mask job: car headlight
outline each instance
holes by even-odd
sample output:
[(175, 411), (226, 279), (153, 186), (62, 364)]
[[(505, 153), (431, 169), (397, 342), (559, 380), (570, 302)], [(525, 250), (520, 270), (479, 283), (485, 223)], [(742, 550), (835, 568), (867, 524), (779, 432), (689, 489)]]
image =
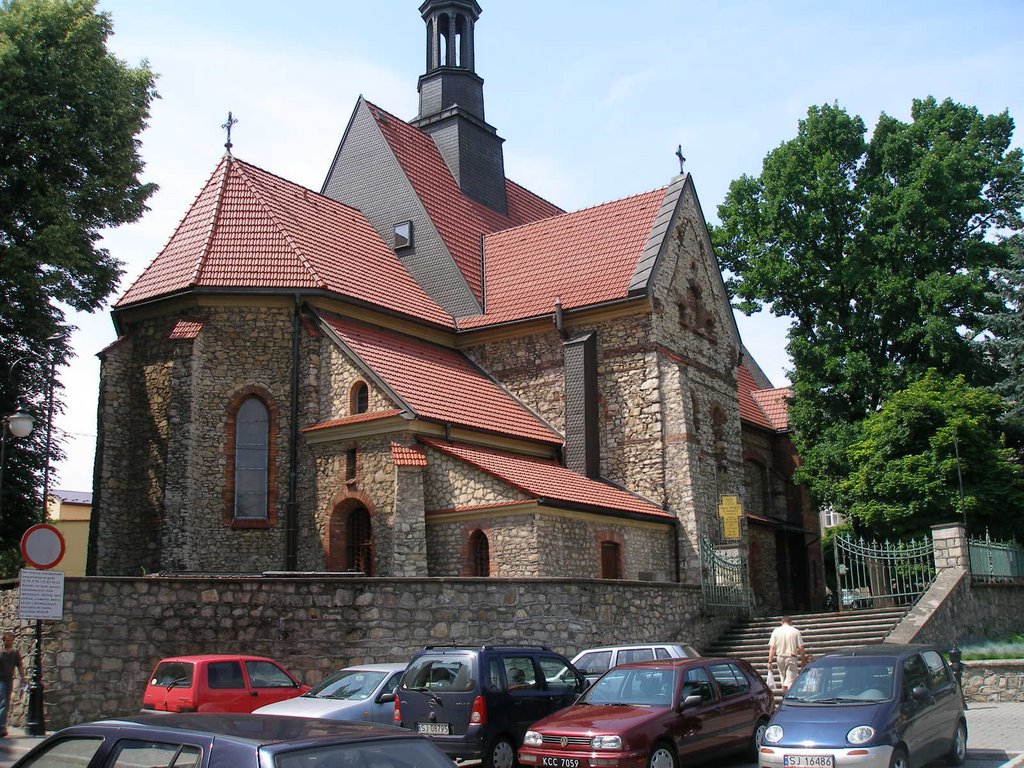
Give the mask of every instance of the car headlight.
[(784, 735), (784, 731), (782, 727), (778, 725), (771, 725), (766, 730), (763, 736), (763, 741), (770, 743), (777, 743), (781, 741)]
[(620, 750), (622, 747), (622, 738), (618, 735), (600, 735), (592, 737), (591, 741), (592, 748), (596, 750)]
[(542, 744), (542, 737), (540, 733), (531, 730), (527, 730), (523, 740), (524, 745), (531, 746), (538, 746)]
[(860, 725), (850, 730), (847, 735), (847, 740), (852, 744), (863, 744), (871, 740), (875, 735), (875, 731), (872, 727), (865, 725)]

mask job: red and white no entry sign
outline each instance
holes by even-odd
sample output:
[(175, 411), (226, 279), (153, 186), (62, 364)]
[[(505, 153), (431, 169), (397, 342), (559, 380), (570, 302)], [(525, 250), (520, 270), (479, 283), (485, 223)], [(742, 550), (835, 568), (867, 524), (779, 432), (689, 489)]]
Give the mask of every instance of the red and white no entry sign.
[(37, 569), (50, 569), (57, 565), (61, 560), (65, 552), (65, 541), (61, 533), (56, 527), (46, 524), (39, 524), (31, 527), (23, 534), (21, 541), (21, 550), (22, 556), (26, 563)]

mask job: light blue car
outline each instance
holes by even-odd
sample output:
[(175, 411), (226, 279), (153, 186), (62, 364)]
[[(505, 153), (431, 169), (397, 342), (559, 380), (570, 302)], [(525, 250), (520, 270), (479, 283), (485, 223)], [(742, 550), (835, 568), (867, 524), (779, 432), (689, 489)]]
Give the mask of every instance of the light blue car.
[(344, 668), (333, 673), (303, 695), (284, 701), (276, 702), (257, 709), (253, 714), (268, 714), (299, 717), (311, 717), (335, 720), (352, 720), (388, 724), (393, 724), (395, 690), (407, 665), (403, 662), (357, 665)]

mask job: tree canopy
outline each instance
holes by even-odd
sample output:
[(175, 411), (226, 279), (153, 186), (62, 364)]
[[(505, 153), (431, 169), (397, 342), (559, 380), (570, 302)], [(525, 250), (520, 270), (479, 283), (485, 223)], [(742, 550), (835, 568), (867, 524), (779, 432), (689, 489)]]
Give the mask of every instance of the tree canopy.
[(909, 123), (882, 113), (869, 139), (864, 121), (836, 105), (814, 106), (799, 124), (796, 136), (767, 154), (759, 177), (743, 176), (732, 183), (712, 235), (730, 289), (741, 310), (751, 313), (763, 307), (792, 319), (787, 348), (794, 363), (791, 420), (803, 464), (799, 474), (819, 501), (837, 505), (840, 482), (849, 472), (849, 447), (860, 438), (860, 422), (931, 369), (974, 385), (992, 385), (1004, 375), (980, 341), (990, 331), (989, 318), (1005, 307), (996, 275), (1010, 263), (1011, 249), (1003, 236), (1021, 230), (1024, 201), (1024, 154), (1011, 146), (1014, 123), (1007, 113), (984, 116), (974, 107), (928, 98), (913, 101)]
[[(139, 181), (143, 167), (137, 138), (146, 125), (152, 99), (156, 97), (155, 78), (146, 63), (130, 68), (106, 49), (113, 27), (109, 15), (97, 12), (94, 0), (4, 0), (0, 7), (0, 305), (0, 417), (13, 412), (20, 395), (31, 399), (38, 426), (45, 420), (44, 403), (51, 361), (64, 362), (70, 353), (64, 321), (66, 308), (89, 311), (99, 308), (115, 288), (122, 271), (120, 263), (99, 244), (104, 229), (139, 219), (155, 186)], [(22, 531), (42, 516), (41, 473), (44, 466), (44, 429), (37, 428), (29, 439), (9, 439), (3, 490), (3, 519), (0, 523), (0, 568), (9, 568)], [(59, 456), (59, 441), (55, 441), (51, 457)]]
[(1024, 518), (1006, 511), (1024, 509), (1024, 470), (1010, 460), (1014, 452), (1001, 444), (1000, 416), (1004, 408), (998, 396), (983, 388), (967, 386), (962, 375), (948, 380), (932, 369), (905, 389), (890, 396), (883, 407), (863, 420), (861, 437), (848, 448), (849, 475), (842, 481), (836, 510), (871, 531), (885, 531), (891, 536), (921, 533), (922, 527), (965, 519), (976, 534), (986, 530), (999, 539), (1024, 534)]
[(1019, 235), (1011, 241), (1014, 250), (1009, 266), (1005, 269), (997, 272), (998, 289), (1003, 305), (1002, 310), (990, 318), (990, 325), (993, 335), (987, 345), (995, 360), (1002, 367), (1003, 375), (992, 388), (1003, 397), (1007, 408), (1004, 418), (1004, 423), (1019, 449), (1024, 447), (1024, 236)]

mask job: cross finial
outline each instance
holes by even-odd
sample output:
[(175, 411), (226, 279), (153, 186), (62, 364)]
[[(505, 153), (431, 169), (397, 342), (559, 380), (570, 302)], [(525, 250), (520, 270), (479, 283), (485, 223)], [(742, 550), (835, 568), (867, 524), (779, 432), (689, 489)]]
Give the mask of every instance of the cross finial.
[(686, 159), (683, 155), (681, 145), (678, 145), (676, 153), (675, 153), (679, 160), (680, 170), (680, 174), (684, 174), (684, 164)]
[(232, 114), (229, 110), (227, 121), (221, 127), (226, 130), (227, 138), (225, 145), (224, 145), (229, 155), (231, 154), (232, 145), (231, 138), (231, 130), (232, 126), (238, 123), (238, 120), (233, 118)]

